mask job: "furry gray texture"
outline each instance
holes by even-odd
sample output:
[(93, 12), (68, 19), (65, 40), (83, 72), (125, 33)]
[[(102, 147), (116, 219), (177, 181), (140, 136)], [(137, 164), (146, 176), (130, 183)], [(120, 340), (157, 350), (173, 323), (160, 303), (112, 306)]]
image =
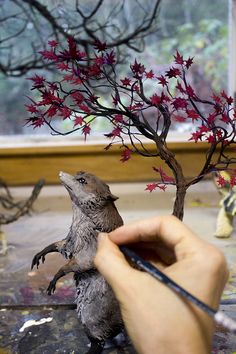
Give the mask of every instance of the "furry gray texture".
[(117, 198), (110, 191), (109, 187), (105, 183), (95, 176), (86, 172), (80, 171), (75, 176), (62, 172), (59, 174), (61, 182), (67, 190), (71, 198), (73, 215), (69, 233), (65, 239), (56, 242), (46, 247), (40, 252), (34, 256), (32, 263), (32, 269), (35, 265), (39, 266), (40, 261), (45, 262), (45, 255), (51, 252), (60, 252), (66, 259), (70, 259), (67, 265), (63, 266), (55, 276), (48, 289), (49, 294), (55, 290), (56, 281), (62, 276), (70, 272), (74, 272), (74, 277), (76, 285), (76, 300), (78, 315), (92, 344), (94, 343), (97, 348), (94, 352), (100, 353), (105, 340), (118, 334), (123, 328), (123, 324), (118, 303), (111, 288), (105, 280), (98, 272), (95, 268), (93, 261), (96, 253), (97, 245), (97, 236), (99, 232), (109, 232), (122, 225), (123, 221), (114, 203)]

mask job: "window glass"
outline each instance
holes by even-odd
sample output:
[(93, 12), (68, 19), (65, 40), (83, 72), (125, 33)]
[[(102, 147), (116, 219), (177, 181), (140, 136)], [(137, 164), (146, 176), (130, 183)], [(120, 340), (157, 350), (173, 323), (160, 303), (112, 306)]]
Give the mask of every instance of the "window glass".
[[(147, 67), (158, 73), (166, 70), (173, 60), (173, 55), (176, 49), (186, 57), (194, 57), (194, 64), (189, 74), (189, 81), (201, 97), (209, 97), (212, 91), (227, 90), (228, 44), (228, 0), (177, 0), (162, 0), (157, 23), (158, 31), (154, 25), (151, 34), (145, 38), (145, 50), (140, 54), (131, 48), (136, 47), (141, 51), (144, 47), (144, 41), (141, 33), (137, 36), (137, 40), (124, 49), (121, 54), (123, 63), (119, 69), (119, 74), (123, 76), (128, 75), (130, 62), (136, 57)], [(60, 0), (44, 1), (38, 1), (39, 8), (28, 7), (24, 2), (0, 0), (0, 107), (0, 135), (25, 135), (50, 134), (46, 128), (34, 129), (24, 126), (27, 115), (25, 104), (30, 102), (27, 97), (35, 94), (30, 90), (31, 82), (26, 79), (37, 73), (51, 79), (57, 79), (58, 75), (50, 66), (42, 69), (42, 64), (39, 60), (38, 50), (43, 49), (49, 38), (53, 38), (55, 33), (61, 38), (59, 34), (52, 27), (49, 16), (55, 17), (68, 33), (86, 37), (82, 23), (82, 19), (75, 10), (76, 1), (64, 1)], [(103, 7), (99, 8), (90, 24), (89, 30), (93, 32), (103, 40), (109, 41), (127, 30), (132, 31), (144, 18), (145, 11), (151, 10), (153, 1), (145, 1), (147, 8), (142, 2), (130, 0), (118, 1), (104, 0)], [(100, 119), (95, 122), (94, 132), (100, 134), (105, 132), (109, 123), (105, 120)], [(83, 0), (79, 2), (83, 7), (84, 14), (89, 15), (94, 8), (94, 1)], [(67, 131), (71, 126), (70, 120), (61, 120), (57, 122), (61, 130)], [(177, 123), (172, 127), (177, 131), (183, 131), (191, 129), (190, 125)], [(39, 15), (47, 9), (46, 17)], [(152, 91), (151, 86), (146, 89)], [(101, 23), (105, 24), (99, 27)]]

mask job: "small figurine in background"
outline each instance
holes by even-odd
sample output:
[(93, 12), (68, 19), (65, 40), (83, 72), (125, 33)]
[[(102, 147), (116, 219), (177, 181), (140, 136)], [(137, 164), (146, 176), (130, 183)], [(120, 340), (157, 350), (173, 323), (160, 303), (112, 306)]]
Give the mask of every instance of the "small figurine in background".
[[(15, 221), (25, 214), (29, 213), (30, 209), (31, 209), (34, 202), (37, 198), (44, 184), (44, 180), (40, 179), (36, 184), (32, 192), (30, 197), (26, 200), (22, 201), (15, 201), (6, 183), (0, 178), (0, 191), (1, 189), (0, 198), (0, 204), (4, 210), (4, 213), (0, 213), (0, 241), (2, 245), (0, 252), (0, 254), (6, 255), (8, 250), (7, 239), (5, 233), (1, 230), (1, 226), (11, 223)], [(10, 209), (14, 212), (9, 213)]]
[(232, 186), (230, 183), (231, 178), (230, 174), (225, 171), (223, 171), (218, 174), (218, 182), (220, 178), (226, 182), (221, 188), (215, 178), (215, 182), (217, 186), (218, 191), (222, 196), (220, 203), (221, 208), (220, 208), (217, 219), (215, 236), (219, 238), (226, 238), (230, 237), (234, 229), (233, 224), (233, 220), (236, 213), (236, 186)]

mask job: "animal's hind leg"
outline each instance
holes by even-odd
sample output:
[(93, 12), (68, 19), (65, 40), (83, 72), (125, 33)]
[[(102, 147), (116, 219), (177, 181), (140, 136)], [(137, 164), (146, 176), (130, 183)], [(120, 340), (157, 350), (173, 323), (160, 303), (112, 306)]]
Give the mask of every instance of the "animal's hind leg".
[(49, 285), (47, 289), (48, 296), (49, 295), (50, 295), (54, 292), (56, 288), (56, 284), (59, 279), (69, 273), (77, 271), (78, 267), (78, 265), (75, 259), (73, 257), (68, 263), (61, 267), (52, 280)]
[(64, 244), (65, 240), (64, 238), (62, 241), (58, 241), (54, 243), (53, 243), (46, 247), (40, 252), (35, 255), (32, 261), (31, 268), (32, 270), (35, 265), (36, 265), (38, 269), (38, 267), (40, 263), (40, 259), (42, 259), (42, 263), (44, 263), (45, 259), (45, 256), (49, 253), (56, 252), (60, 252), (61, 249)]
[(90, 348), (85, 354), (98, 354), (102, 353), (104, 346), (104, 341), (99, 340), (92, 337), (89, 337), (91, 343), (91, 347)]

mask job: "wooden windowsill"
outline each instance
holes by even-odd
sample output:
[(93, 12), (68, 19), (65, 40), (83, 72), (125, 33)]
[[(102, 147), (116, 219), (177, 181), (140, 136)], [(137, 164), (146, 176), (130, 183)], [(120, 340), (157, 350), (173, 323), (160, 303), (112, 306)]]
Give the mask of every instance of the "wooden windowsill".
[[(45, 178), (47, 184), (59, 184), (58, 174), (61, 170), (72, 174), (80, 170), (88, 171), (97, 175), (101, 178), (108, 182), (132, 182), (151, 181), (156, 180), (157, 174), (152, 170), (153, 165), (157, 167), (162, 166), (168, 173), (168, 169), (163, 161), (156, 157), (144, 157), (134, 154), (128, 162), (122, 163), (120, 160), (121, 149), (117, 146), (113, 146), (108, 151), (104, 150), (104, 144), (96, 144), (92, 145), (86, 144), (81, 145), (45, 146), (0, 148), (0, 177), (4, 179), (9, 185), (32, 185), (41, 177)], [(182, 166), (185, 176), (190, 178), (198, 174), (205, 160), (205, 154), (208, 148), (208, 144), (204, 143), (184, 142), (169, 142), (168, 146), (175, 154), (177, 159)], [(155, 153), (155, 144), (145, 144), (148, 150)], [(229, 152), (233, 154), (233, 149)]]

